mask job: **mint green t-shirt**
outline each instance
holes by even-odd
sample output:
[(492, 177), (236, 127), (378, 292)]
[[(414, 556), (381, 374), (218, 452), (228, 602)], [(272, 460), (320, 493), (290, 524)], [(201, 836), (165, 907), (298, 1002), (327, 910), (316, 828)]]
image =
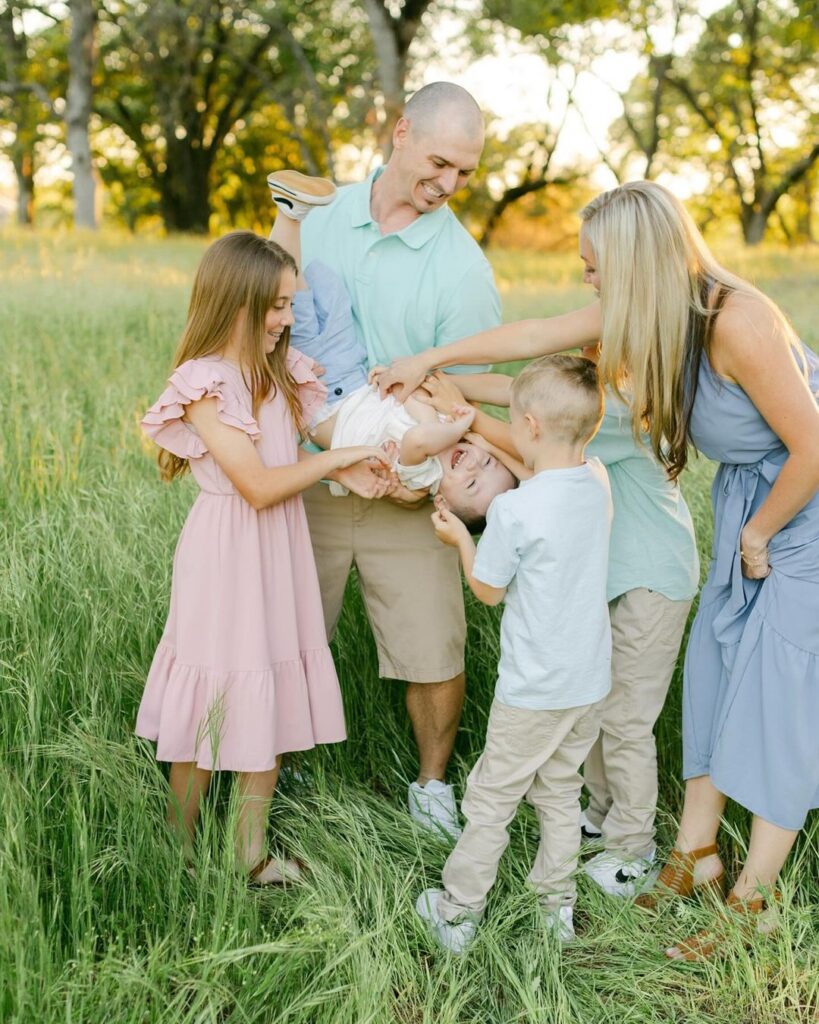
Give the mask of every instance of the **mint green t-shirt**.
[(645, 588), (657, 591), (672, 600), (689, 600), (696, 594), (699, 582), (699, 562), (691, 516), (678, 485), (670, 481), (648, 446), (635, 443), (632, 433), (630, 413), (626, 406), (607, 391), (605, 413), (599, 432), (587, 447), (587, 455), (596, 456), (605, 465), (609, 475), (614, 511), (611, 534), (607, 594), (609, 601), (632, 589)]
[[(320, 259), (340, 276), (350, 296), (356, 330), (367, 350), (370, 366), (446, 344), (500, 324), (500, 302), (490, 266), (480, 248), (447, 206), (421, 216), (401, 231), (382, 236), (370, 213), (370, 197), (377, 170), (365, 182), (342, 187), (332, 205), (313, 209), (301, 227), (302, 263)], [(468, 367), (474, 372), (482, 367)]]

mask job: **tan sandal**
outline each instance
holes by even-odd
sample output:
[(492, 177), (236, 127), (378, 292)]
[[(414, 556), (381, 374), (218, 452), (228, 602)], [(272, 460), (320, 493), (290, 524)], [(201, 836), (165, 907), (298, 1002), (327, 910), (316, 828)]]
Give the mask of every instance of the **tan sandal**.
[(725, 906), (728, 912), (713, 928), (701, 930), (665, 951), (665, 955), (671, 959), (690, 962), (711, 959), (721, 954), (728, 938), (728, 931), (731, 926), (740, 928), (745, 944), (749, 944), (755, 934), (769, 934), (778, 926), (778, 911), (777, 904), (782, 895), (776, 890), (772, 902), (761, 897), (745, 900), (738, 898), (732, 890), (726, 899)]
[(655, 910), (660, 902), (672, 897), (688, 897), (695, 893), (713, 892), (722, 897), (725, 885), (725, 874), (723, 868), (716, 877), (698, 883), (694, 882), (694, 868), (697, 861), (718, 853), (717, 845), (714, 844), (688, 852), (683, 852), (676, 849), (672, 850), (668, 860), (661, 870), (653, 889), (643, 893), (636, 898), (635, 904), (644, 909)]
[[(300, 860), (296, 858), (282, 860), (272, 855), (267, 855), (254, 866), (248, 874), (248, 884), (252, 887), (284, 886), (302, 881), (307, 866)], [(272, 877), (262, 880), (261, 877), (271, 864), (277, 868)]]

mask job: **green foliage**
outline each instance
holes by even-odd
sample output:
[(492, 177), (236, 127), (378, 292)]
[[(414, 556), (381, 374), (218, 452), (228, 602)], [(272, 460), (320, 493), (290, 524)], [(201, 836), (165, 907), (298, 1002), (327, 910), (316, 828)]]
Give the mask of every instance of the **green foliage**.
[(547, 37), (552, 33), (569, 25), (581, 24), (591, 20), (618, 17), (622, 11), (622, 5), (613, 0), (577, 0), (569, 5), (562, 0), (495, 0), (483, 0), (483, 8), (487, 16), (511, 26), (524, 36)]
[[(303, 778), (286, 773), (271, 818), (272, 842), (307, 858), (312, 872), (306, 884), (281, 892), (249, 893), (233, 869), (227, 836), (233, 809), (231, 779), (219, 778), (205, 809), (193, 878), (163, 823), (166, 782), (150, 747), (132, 736), (137, 701), (166, 615), (174, 543), (195, 491), (189, 480), (169, 487), (159, 483), (152, 451), (138, 433), (138, 418), (161, 389), (184, 317), (193, 272), (204, 247), (199, 239), (139, 240), (101, 236), (8, 234), (0, 240), (4, 319), (0, 347), (4, 376), (0, 468), (0, 1016), (5, 1024), (364, 1024), (510, 1024), (526, 1020), (554, 1024), (808, 1024), (819, 1013), (819, 955), (816, 815), (800, 838), (785, 873), (782, 931), (747, 950), (731, 935), (724, 960), (690, 969), (664, 961), (663, 946), (709, 921), (710, 909), (687, 904), (655, 918), (602, 896), (580, 878), (579, 943), (560, 954), (547, 939), (524, 878), (537, 844), (537, 827), (528, 807), (519, 811), (478, 943), (462, 962), (437, 951), (411, 912), (420, 888), (437, 883), (448, 848), (414, 828), (402, 805), (417, 763), (400, 687), (377, 679), (375, 651), (353, 584), (334, 649), (345, 695), (349, 741), (295, 758)], [(491, 252), (509, 318), (561, 312), (587, 299), (577, 258)], [(482, 743), (498, 653), (498, 611), (469, 603), (468, 698), (452, 770), (458, 793)], [(808, 250), (745, 255), (731, 266), (758, 281), (818, 348), (813, 296), (819, 257)], [(679, 809), (679, 673), (659, 728), (662, 845), (668, 846)], [(684, 480), (704, 556), (709, 548), (709, 464), (699, 459)], [(721, 849), (735, 873), (748, 835), (746, 815), (731, 806)]]

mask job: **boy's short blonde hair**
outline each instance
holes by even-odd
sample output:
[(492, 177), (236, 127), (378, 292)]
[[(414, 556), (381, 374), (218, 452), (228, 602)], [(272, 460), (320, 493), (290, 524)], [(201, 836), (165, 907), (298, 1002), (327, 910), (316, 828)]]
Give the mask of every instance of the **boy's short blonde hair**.
[(604, 408), (604, 394), (595, 363), (581, 357), (561, 354), (546, 356), (533, 361), (516, 377), (511, 386), (511, 405), (520, 413), (533, 415), (550, 435), (569, 444), (586, 443), (596, 434), (602, 420)]

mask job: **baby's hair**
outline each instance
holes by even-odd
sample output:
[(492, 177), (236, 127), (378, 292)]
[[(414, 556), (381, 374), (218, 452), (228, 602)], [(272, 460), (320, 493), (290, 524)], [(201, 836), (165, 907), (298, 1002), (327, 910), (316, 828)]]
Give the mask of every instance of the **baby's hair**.
[[(289, 328), (285, 329), (272, 354), (265, 353), (265, 317), (279, 295), (283, 271), (290, 270), (295, 276), (297, 268), (293, 257), (277, 244), (248, 231), (233, 231), (213, 242), (203, 256), (195, 275), (186, 324), (173, 361), (173, 369), (190, 360), (220, 353), (230, 341), (240, 313), (244, 313), (240, 362), (252, 399), (253, 415), (257, 414), (262, 402), (280, 387), (298, 430), (303, 430), (302, 414), (297, 387), (288, 370), (286, 358), (289, 345)], [(163, 449), (158, 456), (162, 479), (170, 480), (189, 469), (187, 461)]]
[[(483, 513), (473, 510), (468, 507), (460, 507), (457, 502), (452, 502), (450, 506), (453, 513), (458, 516), (467, 528), (470, 534), (474, 536), (479, 536), (486, 530), (488, 509)], [(520, 482), (517, 477), (510, 473), (513, 482), (508, 490), (516, 489)]]
[(602, 419), (604, 407), (604, 395), (595, 364), (582, 357), (561, 354), (545, 356), (531, 362), (514, 380), (511, 387), (511, 405), (521, 413), (528, 413), (541, 422), (550, 435), (569, 444), (586, 443), (594, 436)]

